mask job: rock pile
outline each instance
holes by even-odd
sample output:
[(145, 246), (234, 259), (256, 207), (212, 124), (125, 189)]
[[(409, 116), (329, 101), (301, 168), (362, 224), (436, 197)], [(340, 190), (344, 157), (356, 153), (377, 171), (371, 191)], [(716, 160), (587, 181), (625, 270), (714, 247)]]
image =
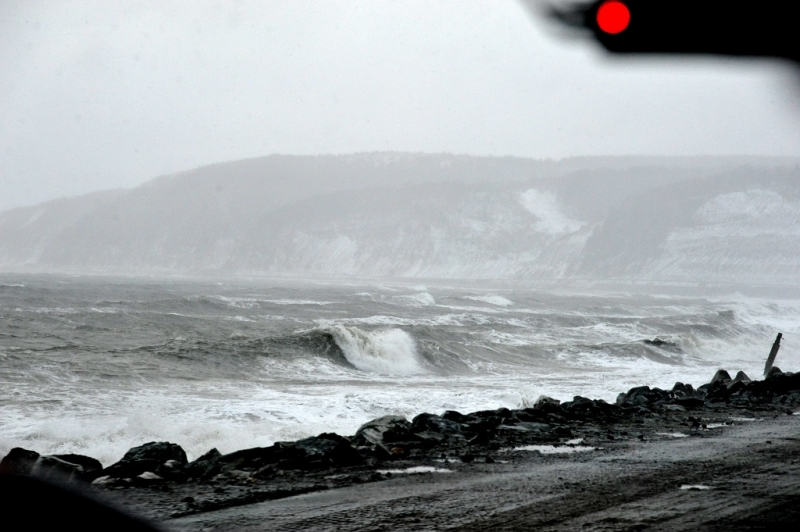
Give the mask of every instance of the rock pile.
[(732, 378), (726, 370), (719, 370), (709, 382), (697, 388), (678, 382), (669, 390), (640, 386), (620, 394), (614, 404), (578, 396), (564, 403), (542, 396), (532, 407), (514, 410), (503, 408), (464, 414), (451, 410), (439, 415), (424, 413), (409, 421), (401, 416), (386, 416), (367, 422), (351, 437), (328, 433), (292, 442), (278, 442), (271, 446), (246, 449), (223, 455), (215, 448), (190, 463), (180, 445), (166, 442), (151, 442), (131, 449), (117, 462), (104, 469), (96, 459), (79, 455), (59, 455), (41, 456), (35, 452), (15, 447), (0, 463), (0, 473), (33, 476), (64, 481), (89, 482), (102, 487), (129, 487), (195, 483), (234, 482), (267, 482), (286, 473), (310, 476), (333, 471), (375, 471), (378, 464), (390, 461), (404, 461), (417, 464), (441, 460), (480, 461), (492, 463), (490, 454), (499, 450), (533, 444), (562, 444), (570, 438), (579, 437), (610, 440), (629, 437), (644, 439), (646, 426), (654, 426), (653, 430), (666, 424), (701, 429), (700, 414), (727, 409), (758, 411), (786, 411), (789, 406), (800, 405), (800, 374), (784, 373), (774, 366), (763, 381), (754, 381), (741, 371)]

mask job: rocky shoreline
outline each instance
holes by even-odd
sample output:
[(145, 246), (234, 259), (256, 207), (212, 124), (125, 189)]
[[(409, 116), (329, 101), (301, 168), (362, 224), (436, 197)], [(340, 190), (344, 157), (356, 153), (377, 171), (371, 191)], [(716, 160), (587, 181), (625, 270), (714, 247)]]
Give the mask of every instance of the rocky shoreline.
[(383, 481), (407, 473), (422, 472), (483, 470), (504, 464), (563, 454), (586, 455), (580, 452), (657, 440), (706, 437), (727, 426), (794, 414), (800, 403), (800, 373), (784, 373), (773, 367), (764, 380), (751, 380), (741, 372), (732, 377), (724, 370), (718, 371), (710, 382), (697, 388), (678, 382), (670, 391), (640, 386), (619, 395), (615, 404), (579, 397), (564, 403), (542, 396), (532, 408), (491, 410), (463, 414), (452, 410), (439, 415), (423, 413), (410, 420), (396, 416), (385, 416), (365, 423), (350, 437), (327, 433), (292, 442), (278, 442), (271, 446), (241, 450), (223, 455), (214, 448), (190, 463), (180, 445), (167, 442), (152, 442), (130, 449), (121, 460), (105, 468), (94, 458), (77, 455), (41, 456), (36, 452), (15, 447), (0, 463), (0, 473), (24, 475), (85, 487), (135, 514), (157, 522), (291, 496)]

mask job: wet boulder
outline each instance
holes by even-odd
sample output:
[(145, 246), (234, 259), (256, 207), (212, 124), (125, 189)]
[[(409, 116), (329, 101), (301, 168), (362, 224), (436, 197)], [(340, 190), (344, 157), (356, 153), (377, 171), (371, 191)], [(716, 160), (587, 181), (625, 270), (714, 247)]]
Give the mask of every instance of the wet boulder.
[(218, 465), (218, 459), (223, 455), (215, 448), (212, 449), (183, 467), (183, 472), (187, 477), (198, 478), (204, 478), (213, 475), (215, 469)]
[(690, 384), (685, 384), (680, 382), (676, 382), (671, 391), (673, 397), (677, 398), (684, 397), (689, 397), (694, 396), (695, 392), (694, 387)]
[(39, 457), (39, 453), (22, 448), (17, 447), (11, 449), (9, 453), (0, 461), (0, 474), (29, 475), (33, 468)]
[(201, 478), (206, 478), (221, 473), (225, 473), (233, 470), (252, 471), (256, 471), (267, 465), (273, 464), (279, 460), (281, 450), (286, 444), (280, 442), (268, 447), (257, 447), (240, 450), (208, 460), (213, 463), (208, 472), (204, 474)]
[(456, 411), (448, 410), (443, 413), (441, 417), (446, 420), (453, 421), (459, 423), (464, 423), (468, 418), (468, 416)]
[(572, 401), (560, 404), (563, 417), (567, 419), (578, 420), (589, 420), (599, 422), (606, 422), (618, 417), (621, 408), (617, 405), (612, 405), (602, 400), (592, 400), (579, 396), (575, 396)]
[(773, 379), (778, 378), (778, 377), (783, 375), (783, 372), (776, 366), (774, 366), (770, 368), (765, 377), (765, 380)]
[(772, 367), (769, 371), (764, 381), (751, 383), (751, 386), (756, 385), (761, 385), (753, 387), (762, 389), (765, 395), (773, 394), (778, 395), (787, 395), (796, 391), (800, 391), (800, 373), (783, 372), (776, 367)]
[(319, 469), (331, 467), (343, 467), (356, 465), (362, 462), (363, 458), (351, 444), (350, 440), (334, 433), (324, 433), (317, 436), (303, 439), (287, 445), (279, 452), (277, 466), (283, 469)]
[(464, 435), (471, 443), (478, 444), (485, 444), (493, 439), (501, 425), (514, 425), (520, 421), (507, 409), (500, 409), (498, 410), (488, 410), (471, 413), (463, 425)]
[(157, 467), (154, 473), (163, 479), (177, 481), (184, 481), (187, 477), (184, 471), (184, 464), (182, 464), (176, 460), (168, 460)]
[(536, 401), (533, 406), (533, 410), (539, 410), (547, 412), (553, 412), (559, 410), (560, 401), (545, 395), (541, 395)]
[(407, 449), (421, 445), (422, 441), (411, 432), (411, 423), (403, 417), (399, 416), (387, 415), (368, 422), (360, 427), (353, 438), (352, 443), (357, 448), (373, 452), (380, 458), (397, 458), (405, 455)]
[(747, 375), (746, 373), (740, 370), (737, 373), (733, 380), (733, 382), (735, 382), (739, 381), (747, 383), (751, 382), (751, 380)]
[[(548, 412), (541, 409), (537, 409), (534, 407), (513, 411), (513, 416), (521, 422), (536, 422), (549, 423), (549, 416)], [(557, 405), (556, 408), (560, 414), (560, 409)]]
[(462, 423), (458, 422), (443, 418), (445, 417), (424, 413), (417, 416), (412, 420), (410, 430), (415, 433), (429, 431), (446, 435), (452, 435), (459, 434), (463, 429)]
[(143, 445), (130, 449), (121, 460), (102, 471), (102, 475), (117, 478), (133, 478), (147, 471), (153, 472), (160, 466), (169, 460), (174, 460), (184, 466), (187, 462), (186, 454), (179, 445), (167, 442), (150, 442)]
[(650, 406), (656, 403), (670, 400), (671, 396), (670, 392), (656, 388), (651, 388), (647, 386), (633, 387), (626, 393), (624, 397), (618, 397), (617, 402), (618, 405), (634, 406)]
[(101, 463), (94, 458), (73, 454), (60, 455), (41, 456), (36, 462), (31, 472), (32, 475), (42, 478), (55, 481), (84, 481), (91, 482), (100, 475), (103, 468)]
[(730, 392), (728, 389), (728, 385), (732, 380), (729, 373), (725, 369), (720, 369), (714, 375), (710, 382), (697, 389), (703, 393), (705, 402), (708, 403), (720, 403), (729, 401)]
[(464, 436), (463, 432), (465, 428), (463, 424), (443, 417), (427, 413), (423, 413), (415, 417), (412, 421), (410, 430), (417, 438), (421, 439), (425, 447), (428, 447), (449, 442), (452, 443), (463, 440)]
[(719, 369), (715, 374), (709, 384), (713, 386), (713, 385), (717, 383), (721, 383), (726, 384), (732, 380), (729, 373), (723, 369)]

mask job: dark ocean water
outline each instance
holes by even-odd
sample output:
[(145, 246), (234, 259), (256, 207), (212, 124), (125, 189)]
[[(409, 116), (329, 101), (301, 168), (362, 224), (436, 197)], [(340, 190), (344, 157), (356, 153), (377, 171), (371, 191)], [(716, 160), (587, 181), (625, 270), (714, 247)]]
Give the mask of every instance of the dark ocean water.
[(777, 331), (787, 336), (776, 364), (789, 370), (800, 366), (800, 302), (759, 300), (738, 295), (713, 299), (616, 294), (592, 295), (543, 292), (529, 289), (444, 285), (345, 283), (334, 284), (264, 280), (224, 282), (0, 275), (0, 455), (17, 445), (43, 452), (77, 452), (96, 456), (106, 463), (117, 460), (129, 447), (153, 440), (177, 441), (194, 457), (214, 446), (223, 452), (330, 431), (351, 434), (367, 419), (391, 413), (410, 417), (418, 413), (521, 406), (544, 394), (567, 400), (576, 394), (613, 401), (617, 393), (637, 385), (671, 387), (676, 380), (700, 385), (720, 366), (758, 376)]

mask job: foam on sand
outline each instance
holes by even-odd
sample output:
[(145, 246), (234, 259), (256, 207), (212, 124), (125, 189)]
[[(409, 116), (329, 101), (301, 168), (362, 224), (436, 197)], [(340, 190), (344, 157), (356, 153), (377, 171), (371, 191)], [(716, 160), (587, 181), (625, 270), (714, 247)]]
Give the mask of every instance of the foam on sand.
[(541, 454), (569, 454), (596, 450), (597, 448), (589, 446), (571, 445), (560, 446), (550, 445), (527, 445), (525, 446), (515, 447), (509, 450), (513, 452), (520, 451), (538, 452)]
[(394, 475), (399, 474), (415, 474), (438, 473), (452, 473), (452, 470), (442, 468), (438, 468), (431, 466), (415, 466), (410, 468), (402, 469), (382, 470), (378, 470), (378, 473), (384, 474), (390, 474)]

